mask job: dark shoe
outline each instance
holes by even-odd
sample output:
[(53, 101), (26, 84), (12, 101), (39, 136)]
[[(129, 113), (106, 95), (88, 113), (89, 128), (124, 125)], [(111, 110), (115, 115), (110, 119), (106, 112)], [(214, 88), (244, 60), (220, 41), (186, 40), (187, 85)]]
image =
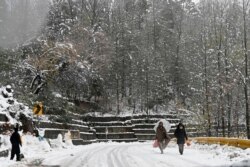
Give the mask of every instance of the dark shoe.
[(21, 160), (22, 158), (23, 160), (24, 156), (21, 152), (20, 157)]

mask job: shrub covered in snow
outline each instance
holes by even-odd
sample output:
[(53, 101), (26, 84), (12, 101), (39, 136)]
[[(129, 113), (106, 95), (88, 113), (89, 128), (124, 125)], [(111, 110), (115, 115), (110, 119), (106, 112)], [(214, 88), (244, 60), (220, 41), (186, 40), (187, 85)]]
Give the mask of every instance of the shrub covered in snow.
[(63, 137), (60, 133), (56, 139), (49, 139), (49, 141), (51, 148), (57, 149), (61, 148), (65, 148), (73, 146), (71, 138), (71, 136), (70, 132), (66, 133), (63, 140)]
[(12, 126), (16, 124), (18, 124), (21, 126), (23, 126), (23, 130), (26, 131), (31, 131), (33, 130), (28, 128), (32, 128), (32, 126), (28, 125), (26, 126), (24, 125), (31, 122), (31, 115), (32, 115), (31, 111), (28, 107), (21, 103), (17, 102), (17, 100), (13, 98), (13, 92), (14, 92), (10, 85), (8, 85), (6, 86), (0, 87), (0, 114), (5, 115), (6, 119), (5, 121), (7, 124), (7, 122), (11, 124)]

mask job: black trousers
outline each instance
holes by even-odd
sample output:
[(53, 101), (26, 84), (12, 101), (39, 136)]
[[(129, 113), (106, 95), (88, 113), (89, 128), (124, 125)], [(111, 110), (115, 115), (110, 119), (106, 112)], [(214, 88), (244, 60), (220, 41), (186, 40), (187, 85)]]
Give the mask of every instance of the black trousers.
[(178, 144), (179, 148), (179, 152), (182, 156), (184, 149), (184, 144)]
[(11, 153), (11, 158), (9, 159), (13, 160), (15, 155), (16, 155), (16, 160), (19, 161), (20, 161), (20, 148), (12, 148)]

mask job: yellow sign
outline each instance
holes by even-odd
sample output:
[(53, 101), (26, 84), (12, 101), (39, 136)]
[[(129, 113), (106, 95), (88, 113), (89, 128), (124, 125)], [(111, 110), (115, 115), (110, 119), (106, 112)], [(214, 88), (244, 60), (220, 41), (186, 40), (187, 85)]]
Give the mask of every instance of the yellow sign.
[(42, 102), (38, 102), (40, 103), (36, 103), (34, 106), (33, 111), (34, 115), (36, 115), (41, 116), (43, 113), (43, 107)]

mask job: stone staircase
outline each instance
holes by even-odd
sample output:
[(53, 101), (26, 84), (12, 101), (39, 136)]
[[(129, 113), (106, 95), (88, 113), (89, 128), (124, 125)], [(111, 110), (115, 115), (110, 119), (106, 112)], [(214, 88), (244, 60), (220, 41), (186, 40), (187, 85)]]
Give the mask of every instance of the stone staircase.
[(172, 139), (173, 136), (174, 138), (173, 134), (177, 124), (180, 122), (180, 118), (179, 120), (176, 115), (151, 115), (147, 116), (146, 115), (142, 116), (134, 116), (131, 121), (133, 125), (133, 130), (138, 140), (139, 141), (154, 140), (155, 138), (155, 133), (154, 129), (153, 129), (156, 123), (161, 119), (165, 119), (169, 121), (172, 127), (169, 133), (168, 133)]
[(73, 124), (69, 124), (54, 122), (48, 122), (42, 121), (44, 122), (39, 122), (39, 124), (36, 120), (35, 123), (36, 124), (38, 128), (40, 128), (44, 130), (44, 137), (47, 138), (52, 139), (56, 139), (60, 133), (63, 137), (68, 131), (70, 131), (72, 140), (72, 143), (75, 145), (82, 145), (89, 144), (96, 141), (96, 136), (94, 132), (86, 125)]
[[(154, 140), (155, 136), (155, 132), (153, 129), (156, 123), (161, 119), (165, 119), (169, 121), (172, 127), (169, 134), (172, 139), (174, 136), (174, 131), (177, 125), (181, 121), (177, 117), (177, 115), (171, 114), (166, 114), (164, 115), (138, 115), (123, 117), (117, 117), (113, 116), (105, 117), (95, 117), (89, 116), (83, 117), (83, 121), (88, 122), (89, 126), (96, 130), (96, 135), (97, 141), (102, 142), (108, 141), (125, 142), (141, 141)], [(197, 132), (196, 133), (196, 128), (191, 127), (187, 127), (186, 130), (189, 137), (196, 136)]]
[(89, 116), (83, 119), (89, 121), (89, 125), (93, 127), (96, 131), (96, 133), (97, 141), (102, 142), (110, 141), (121, 142), (130, 142), (137, 141), (137, 139), (133, 130), (133, 127), (130, 120), (132, 118), (130, 117), (114, 117), (116, 116), (108, 117), (91, 117)]
[[(39, 122), (35, 119), (34, 122), (39, 129), (44, 129), (44, 138), (54, 139), (58, 137), (58, 134), (62, 134), (63, 137), (69, 130), (71, 133), (72, 141), (74, 145), (80, 145), (89, 144), (95, 142), (105, 142), (109, 141), (122, 142), (128, 142), (141, 141), (154, 140), (155, 136), (155, 132), (153, 128), (157, 122), (161, 119), (165, 119), (169, 121), (172, 127), (169, 133), (170, 137), (174, 138), (173, 134), (177, 124), (181, 121), (178, 119), (177, 115), (171, 114), (167, 114), (163, 115), (138, 115), (122, 117), (115, 116), (103, 117), (86, 116), (76, 115), (71, 115), (67, 116), (68, 120), (67, 123), (60, 123), (55, 120), (49, 121), (43, 121)], [(196, 127), (190, 126), (186, 126), (186, 130), (189, 137), (197, 136), (197, 131)], [(0, 122), (4, 123), (5, 119), (5, 114), (0, 113)]]

